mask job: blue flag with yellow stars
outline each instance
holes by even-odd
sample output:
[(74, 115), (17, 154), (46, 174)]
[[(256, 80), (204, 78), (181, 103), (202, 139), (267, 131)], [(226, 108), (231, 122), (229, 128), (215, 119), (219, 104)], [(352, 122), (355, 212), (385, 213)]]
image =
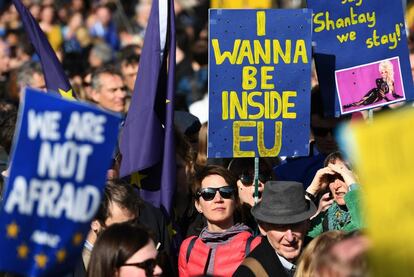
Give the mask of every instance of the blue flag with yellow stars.
[(120, 172), (122, 177), (131, 176), (131, 182), (139, 187), (141, 197), (170, 215), (175, 186), (176, 167), (175, 154), (174, 125), (174, 101), (173, 103), (175, 68), (175, 28), (173, 0), (153, 0), (140, 60), (140, 68), (138, 72), (130, 107), (126, 118), (120, 142), (120, 149), (122, 156)]
[(41, 30), (39, 25), (30, 12), (21, 2), (20, 0), (12, 0), (20, 16), (26, 31), (35, 50), (39, 57), (41, 62), (46, 84), (47, 90), (58, 93), (63, 97), (69, 99), (75, 98), (75, 95), (65, 74), (62, 66), (43, 31)]
[(104, 111), (89, 104), (66, 100), (51, 94), (40, 93), (31, 89), (26, 89), (20, 108), (10, 165), (10, 171), (1, 205), (0, 216), (0, 272), (10, 272), (30, 276), (60, 276), (73, 270), (76, 261), (80, 259), (84, 241), (92, 220), (100, 204), (107, 170), (110, 166), (121, 119), (117, 116)]

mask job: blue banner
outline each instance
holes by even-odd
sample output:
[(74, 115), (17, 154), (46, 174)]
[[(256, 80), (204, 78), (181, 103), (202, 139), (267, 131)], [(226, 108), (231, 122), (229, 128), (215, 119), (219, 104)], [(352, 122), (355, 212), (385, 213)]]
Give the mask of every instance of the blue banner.
[(208, 156), (213, 158), (230, 157), (254, 157), (299, 156), (308, 155), (310, 98), (311, 54), (311, 11), (306, 9), (300, 10), (237, 10), (211, 9), (209, 15), (210, 25), (209, 64), (209, 107)]
[(11, 272), (31, 276), (60, 276), (65, 272), (72, 270), (76, 261), (81, 257), (81, 252), (86, 235), (100, 202), (107, 171), (111, 164), (112, 156), (117, 140), (120, 121), (119, 117), (99, 109), (88, 104), (65, 100), (56, 96), (41, 93), (27, 88), (20, 108), (12, 154), (11, 166), (0, 213), (0, 271)]
[[(405, 28), (403, 10), (401, 1), (377, 0), (307, 0), (308, 8), (313, 9), (313, 39), (315, 43), (315, 60), (322, 92), (326, 95), (333, 95), (336, 90), (335, 98), (331, 106), (335, 115), (366, 109), (414, 98), (413, 84), (408, 53), (407, 38)], [(386, 66), (388, 77), (380, 75)]]

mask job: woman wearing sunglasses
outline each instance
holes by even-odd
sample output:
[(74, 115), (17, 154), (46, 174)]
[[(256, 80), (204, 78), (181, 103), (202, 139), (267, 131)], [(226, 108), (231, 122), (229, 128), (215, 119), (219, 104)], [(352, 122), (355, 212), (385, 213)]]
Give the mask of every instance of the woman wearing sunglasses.
[(261, 237), (253, 238), (249, 228), (245, 225), (236, 223), (234, 215), (238, 201), (238, 197), (236, 184), (236, 180), (228, 170), (222, 167), (210, 165), (200, 169), (196, 172), (192, 190), (195, 196), (195, 206), (198, 212), (204, 215), (208, 225), (203, 229), (198, 237), (194, 236), (187, 238), (181, 245), (179, 256), (179, 274), (181, 277), (188, 276), (201, 276), (205, 275), (218, 276), (231, 276), (249, 252), (255, 248), (260, 242)]
[(158, 254), (153, 240), (150, 236), (147, 230), (140, 226), (127, 223), (114, 224), (105, 229), (98, 239), (93, 249), (88, 269), (87, 276), (92, 277), (98, 276), (101, 277), (125, 277), (132, 276), (136, 277), (161, 276), (162, 270), (158, 264), (156, 259)]
[[(255, 190), (254, 183), (254, 158), (234, 158), (229, 164), (228, 168), (231, 173), (238, 178), (237, 183), (238, 194), (239, 194), (241, 204), (247, 204), (250, 208), (254, 206), (254, 194)], [(259, 158), (258, 191), (258, 198), (260, 202), (261, 196), (266, 182), (273, 179), (272, 167), (272, 161), (267, 158)], [(275, 159), (275, 163), (279, 162)]]
[[(255, 204), (255, 200), (254, 195), (255, 191), (254, 180), (254, 158), (234, 158), (229, 164), (228, 168), (231, 173), (238, 178), (237, 183), (237, 189), (240, 200), (242, 221), (252, 229), (255, 234), (259, 234), (259, 228), (255, 220), (250, 211)], [(260, 202), (263, 190), (266, 182), (273, 179), (273, 164), (278, 164), (279, 160), (267, 158), (260, 158), (259, 161), (258, 188), (258, 202)]]

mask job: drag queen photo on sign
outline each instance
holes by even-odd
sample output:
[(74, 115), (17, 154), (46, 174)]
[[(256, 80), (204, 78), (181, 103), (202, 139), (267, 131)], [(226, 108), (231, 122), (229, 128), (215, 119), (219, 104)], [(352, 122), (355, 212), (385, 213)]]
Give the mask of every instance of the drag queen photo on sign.
[(381, 78), (376, 78), (376, 87), (371, 89), (363, 96), (361, 100), (350, 104), (343, 105), (343, 108), (346, 109), (351, 107), (364, 106), (370, 105), (374, 103), (378, 102), (384, 99), (387, 101), (391, 101), (390, 97), (390, 93), (394, 99), (403, 98), (395, 92), (394, 83), (394, 73), (393, 64), (388, 60), (383, 60), (379, 65), (379, 71)]

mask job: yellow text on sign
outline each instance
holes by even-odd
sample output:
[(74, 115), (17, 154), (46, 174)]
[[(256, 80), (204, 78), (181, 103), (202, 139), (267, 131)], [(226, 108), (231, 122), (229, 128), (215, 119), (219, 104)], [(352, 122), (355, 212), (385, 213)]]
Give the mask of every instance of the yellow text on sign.
[(264, 121), (233, 121), (233, 157), (255, 157), (255, 151), (246, 151), (242, 149), (242, 142), (249, 142), (253, 141), (253, 136), (242, 136), (240, 133), (242, 128), (256, 128), (256, 133), (257, 149), (260, 157), (275, 157), (279, 154), (282, 144), (282, 121), (274, 121), (274, 142), (272, 148), (267, 148), (265, 144), (265, 140), (264, 136), (265, 132), (264, 127)]
[[(283, 91), (281, 95), (278, 91), (251, 91), (253, 92), (242, 91), (240, 99), (239, 94), (235, 91), (222, 91), (222, 120), (247, 119), (251, 120), (268, 119), (276, 119), (280, 117), (287, 119), (296, 119), (296, 113), (294, 110), (295, 104), (293, 100), (297, 95), (297, 91)], [(249, 112), (249, 108), (254, 109), (256, 112)]]
[(308, 64), (308, 59), (305, 41), (300, 39), (293, 41), (288, 39), (281, 43), (278, 39), (265, 39), (263, 42), (259, 40), (246, 40), (236, 39), (233, 43), (233, 49), (221, 51), (219, 39), (213, 39), (211, 41), (216, 64), (220, 65), (226, 61), (233, 65), (235, 64), (240, 65), (247, 61), (248, 64), (278, 64), (281, 59), (283, 63), (288, 64), (292, 63), (295, 64), (299, 63)]
[(262, 36), (266, 35), (266, 15), (264, 11), (259, 11), (256, 13), (257, 21), (257, 34), (258, 36)]

